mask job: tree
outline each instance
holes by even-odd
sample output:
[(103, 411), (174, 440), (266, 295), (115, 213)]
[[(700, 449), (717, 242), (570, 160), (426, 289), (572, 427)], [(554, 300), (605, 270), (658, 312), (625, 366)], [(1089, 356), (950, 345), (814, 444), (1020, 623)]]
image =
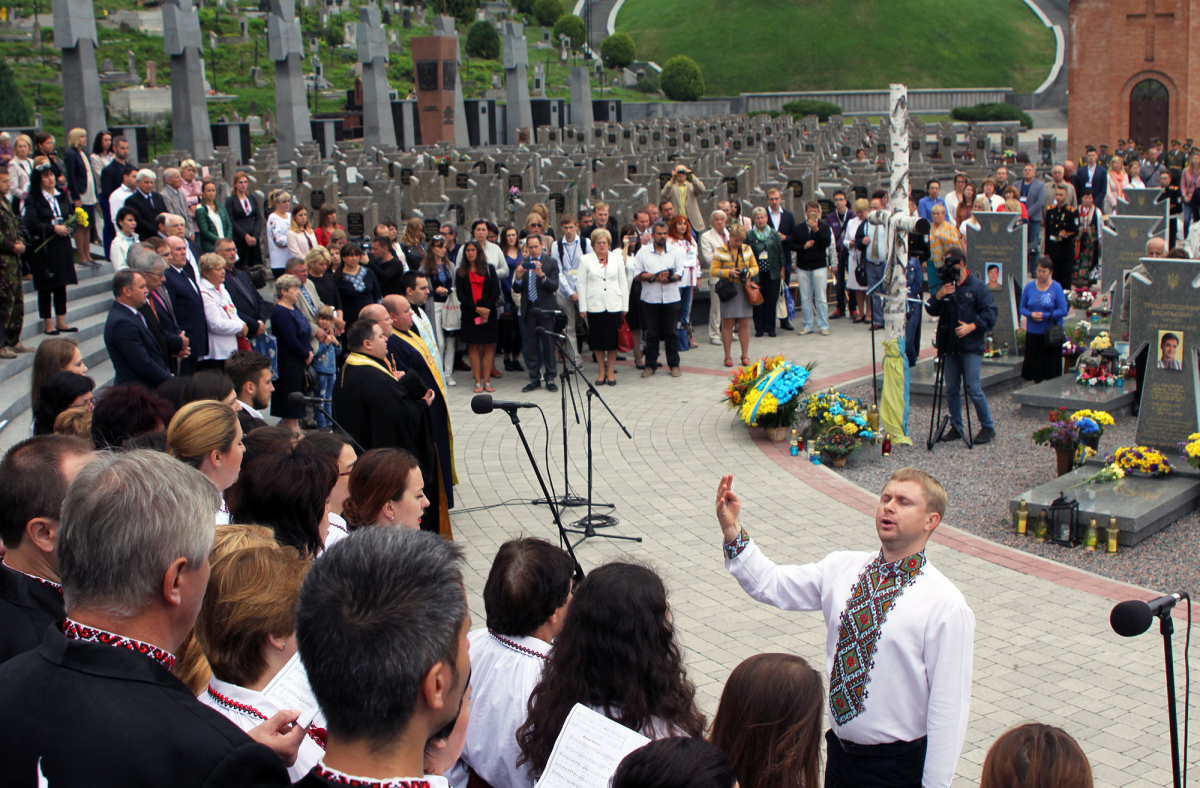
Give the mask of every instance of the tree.
[(30, 114), (28, 105), (23, 97), (17, 84), (13, 73), (6, 59), (0, 59), (0, 127), (24, 127), (29, 124)]
[(534, 0), (511, 0), (511, 3), (515, 11), (520, 14), (532, 14), (534, 7)]
[(540, 25), (550, 28), (554, 26), (558, 19), (565, 14), (565, 10), (562, 0), (536, 0), (533, 9), (533, 14)]
[(475, 18), (478, 5), (478, 0), (443, 0), (446, 14), (454, 18), (461, 24), (466, 25), (472, 23)]
[(618, 32), (604, 38), (600, 51), (602, 60), (606, 68), (615, 69), (625, 68), (634, 62), (636, 55), (636, 44), (629, 34), (622, 32)]
[(798, 119), (808, 115), (816, 115), (821, 122), (827, 122), (831, 116), (843, 114), (842, 107), (834, 103), (815, 99), (801, 99), (785, 103), (782, 107), (783, 111)]
[(555, 24), (553, 28), (553, 39), (558, 42), (560, 35), (566, 35), (570, 40), (569, 47), (576, 50), (586, 44), (586, 25), (583, 19), (575, 15), (563, 15)]
[(685, 55), (678, 55), (668, 60), (661, 74), (660, 83), (666, 98), (677, 101), (696, 101), (704, 94), (705, 88), (704, 80), (699, 66), (693, 59)]
[(487, 59), (498, 59), (501, 53), (501, 43), (500, 36), (490, 22), (481, 20), (474, 23), (469, 27), (465, 46), (467, 55), (478, 58)]

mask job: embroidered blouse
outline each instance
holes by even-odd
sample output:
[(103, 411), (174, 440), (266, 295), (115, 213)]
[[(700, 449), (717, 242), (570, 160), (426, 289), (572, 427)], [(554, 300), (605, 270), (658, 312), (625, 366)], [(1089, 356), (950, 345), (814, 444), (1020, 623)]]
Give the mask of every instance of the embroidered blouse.
[(104, 630), (82, 624), (67, 617), (62, 624), (63, 633), (68, 639), (102, 644), (134, 651), (152, 659), (168, 671), (172, 670), (176, 662), (175, 655), (154, 645)]

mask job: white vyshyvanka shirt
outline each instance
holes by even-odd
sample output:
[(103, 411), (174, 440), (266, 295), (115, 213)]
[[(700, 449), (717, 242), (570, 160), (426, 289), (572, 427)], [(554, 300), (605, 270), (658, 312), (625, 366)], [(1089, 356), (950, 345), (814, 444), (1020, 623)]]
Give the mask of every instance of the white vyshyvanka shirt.
[[(275, 714), (283, 710), (259, 692), (225, 682), (213, 677), (210, 681), (209, 688), (224, 697), (237, 703), (252, 707), (269, 719)], [(296, 761), (288, 770), (290, 780), (294, 783), (302, 778), (324, 757), (325, 751), (307, 734), (301, 743)], [(244, 731), (250, 731), (265, 721), (251, 713), (234, 709), (219, 701), (215, 695), (207, 688), (199, 697), (200, 701), (221, 713)]]
[[(975, 619), (960, 590), (929, 562), (917, 578), (907, 585), (886, 616), (877, 641), (863, 711), (843, 726), (838, 724), (827, 706), (827, 713), (835, 735), (852, 743), (871, 745), (928, 738), (922, 786), (926, 788), (949, 788), (964, 741), (969, 714)], [(827, 676), (833, 676), (840, 619), (855, 582), (879, 553), (837, 551), (814, 564), (779, 566), (765, 556), (752, 541), (734, 559), (726, 558), (726, 567), (751, 597), (784, 610), (822, 611), (827, 627)]]
[(326, 551), (338, 541), (348, 535), (348, 528), (344, 519), (341, 515), (331, 511), (329, 514), (329, 526), (327, 534), (324, 541), (324, 547)]
[(518, 727), (525, 722), (527, 701), (541, 676), (551, 645), (533, 636), (522, 637), (496, 636), (484, 628), (469, 633), (472, 674), (471, 717), (461, 761), (446, 774), (454, 788), (465, 788), (468, 776), (463, 763), (492, 786), (511, 788), (532, 788), (534, 781), (526, 768), (516, 766), (520, 751), (515, 736)]

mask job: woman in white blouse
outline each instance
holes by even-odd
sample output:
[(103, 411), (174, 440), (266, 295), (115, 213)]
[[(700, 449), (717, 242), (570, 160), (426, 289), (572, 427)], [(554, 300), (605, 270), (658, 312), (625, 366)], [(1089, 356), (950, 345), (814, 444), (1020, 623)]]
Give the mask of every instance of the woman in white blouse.
[(287, 261), (294, 256), (289, 249), (289, 230), (291, 223), (291, 216), (289, 212), (291, 205), (291, 196), (285, 190), (275, 190), (270, 197), (270, 201), (274, 208), (273, 212), (267, 217), (267, 235), (270, 266), (276, 279), (285, 273)]
[(291, 257), (305, 258), (310, 251), (318, 246), (316, 236), (309, 222), (309, 210), (302, 205), (297, 205), (292, 212), (290, 225), (287, 234), (287, 246)]
[(592, 251), (582, 256), (576, 278), (580, 317), (587, 321), (589, 329), (589, 346), (595, 351), (600, 368), (596, 384), (616, 385), (615, 368), (617, 357), (617, 335), (630, 297), (624, 259), (619, 254), (611, 254), (611, 234), (603, 228), (594, 230), (591, 237)]
[[(31, 138), (25, 134), (18, 135), (14, 144), (14, 158), (7, 164), (10, 177), (9, 186), (9, 197), (22, 203), (28, 196), (33, 168), (33, 161), (31, 154), (33, 147)], [(19, 210), (19, 205), (14, 205), (14, 210)]]
[(136, 233), (137, 212), (133, 209), (128, 207), (122, 207), (118, 212), (115, 219), (117, 231), (110, 248), (109, 258), (113, 265), (114, 271), (119, 271), (129, 267), (127, 261), (129, 249), (138, 244), (139, 239)]
[(199, 263), (201, 275), (199, 286), (203, 302), (209, 338), (207, 353), (202, 359), (223, 361), (238, 350), (238, 338), (246, 336), (247, 328), (244, 322), (238, 318), (236, 308), (223, 284), (225, 277), (225, 259), (214, 253), (201, 255)]

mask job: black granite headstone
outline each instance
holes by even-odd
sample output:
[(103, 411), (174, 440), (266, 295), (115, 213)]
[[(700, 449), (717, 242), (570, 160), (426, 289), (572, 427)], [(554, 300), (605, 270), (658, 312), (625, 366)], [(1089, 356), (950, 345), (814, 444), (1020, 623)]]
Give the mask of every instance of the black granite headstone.
[(738, 183), (736, 177), (729, 176), (722, 179), (722, 183), (727, 189), (727, 194), (734, 195), (738, 193)]
[(346, 218), (346, 226), (348, 236), (354, 238), (365, 236), (365, 222), (363, 214), (359, 212), (349, 212)]
[(470, 177), (469, 173), (456, 173), (456, 188), (463, 189), (469, 188)]
[(429, 241), (440, 232), (440, 223), (435, 219), (426, 219), (424, 222), (424, 231), (426, 240)]
[(1126, 272), (1135, 267), (1146, 252), (1146, 244), (1161, 223), (1161, 219), (1149, 216), (1118, 215), (1111, 217), (1112, 227), (1104, 226), (1101, 238), (1101, 279), (1100, 296), (1108, 295), (1112, 313), (1111, 325), (1116, 326), (1123, 319), (1121, 314), (1127, 277)]
[(1149, 216), (1162, 217), (1166, 215), (1166, 203), (1157, 203), (1156, 201), (1162, 190), (1156, 187), (1143, 189), (1129, 188), (1124, 189), (1124, 196), (1127, 204), (1118, 204), (1116, 213), (1125, 216)]
[(1198, 430), (1197, 397), (1199, 367), (1197, 355), (1200, 337), (1200, 261), (1163, 258), (1144, 258), (1140, 261), (1148, 275), (1133, 274), (1128, 278), (1131, 291), (1130, 354), (1135, 356), (1148, 345), (1147, 359), (1136, 434), (1136, 443), (1157, 448), (1174, 457), (1178, 455), (1177, 443)]
[(325, 193), (323, 190), (313, 189), (310, 195), (310, 204), (313, 211), (318, 211), (325, 202)]
[(406, 167), (401, 168), (400, 180), (402, 185), (410, 185), (412, 180), (413, 172), (412, 168)]
[(967, 264), (969, 272), (988, 286), (996, 303), (998, 312), (996, 324), (992, 332), (997, 349), (1007, 345), (1014, 355), (1018, 347), (1016, 334), (1019, 324), (1018, 303), (1026, 265), (1026, 243), (1024, 225), (1018, 225), (1013, 213), (980, 212), (973, 214), (980, 229), (970, 228), (967, 233)]

